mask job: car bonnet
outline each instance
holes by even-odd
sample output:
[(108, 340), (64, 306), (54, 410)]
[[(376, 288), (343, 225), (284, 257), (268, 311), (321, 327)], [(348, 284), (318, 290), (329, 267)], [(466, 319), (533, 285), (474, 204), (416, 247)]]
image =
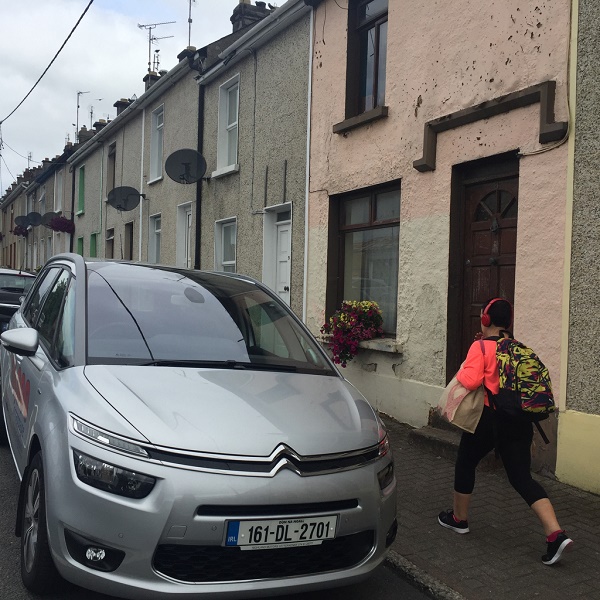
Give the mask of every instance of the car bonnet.
[(371, 447), (379, 442), (378, 418), (369, 404), (353, 387), (340, 377), (302, 374), (243, 370), (165, 367), (93, 365), (85, 367), (85, 375), (93, 387), (151, 443), (160, 447), (239, 456), (267, 456), (282, 442), (303, 457), (343, 452)]

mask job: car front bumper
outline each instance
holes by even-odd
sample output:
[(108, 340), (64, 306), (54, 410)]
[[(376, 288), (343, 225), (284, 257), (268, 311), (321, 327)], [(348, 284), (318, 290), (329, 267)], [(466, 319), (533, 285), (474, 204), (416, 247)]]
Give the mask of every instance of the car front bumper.
[[(304, 478), (284, 468), (273, 477), (230, 475), (179, 468), (115, 453), (69, 433), (68, 444), (58, 442), (51, 465), (46, 466), (47, 510), (49, 537), (55, 563), (64, 578), (82, 587), (127, 598), (149, 600), (205, 594), (228, 598), (288, 594), (348, 584), (364, 579), (385, 558), (387, 537), (394, 528), (396, 516), (396, 479), (381, 491), (376, 474), (392, 460), (390, 455), (356, 469)], [(338, 515), (336, 538), (309, 547), (250, 550), (224, 546), (228, 522), (232, 520), (304, 517), (332, 514)], [(134, 500), (99, 490), (83, 483), (77, 478), (72, 456), (73, 449), (118, 466), (156, 477), (156, 486), (146, 498)], [(108, 549), (124, 555), (117, 568), (108, 573), (94, 569), (73, 550), (72, 534), (70, 552), (67, 543), (70, 533), (89, 542), (91, 547)]]

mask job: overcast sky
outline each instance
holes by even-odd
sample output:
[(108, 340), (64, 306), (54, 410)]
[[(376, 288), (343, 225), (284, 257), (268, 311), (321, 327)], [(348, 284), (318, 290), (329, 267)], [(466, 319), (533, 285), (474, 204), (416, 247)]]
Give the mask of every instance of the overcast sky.
[[(159, 49), (160, 69), (170, 70), (177, 62), (176, 55), (188, 45), (189, 0), (95, 0), (55, 62), (28, 98), (12, 116), (6, 118), (28, 92), (52, 59), (87, 6), (90, 0), (0, 0), (0, 116), (3, 145), (0, 163), (0, 195), (28, 166), (27, 155), (31, 153), (33, 167), (45, 157), (51, 158), (61, 154), (68, 137), (73, 142), (77, 115), (77, 91), (89, 92), (80, 96), (79, 125), (90, 127), (90, 111), (93, 110), (93, 121), (116, 117), (116, 109), (112, 106), (117, 99), (141, 95), (144, 90), (143, 79), (148, 67), (148, 31), (137, 26), (172, 21), (177, 23), (161, 25), (152, 30), (152, 35), (160, 39), (153, 44), (151, 54)], [(191, 45), (199, 48), (232, 32), (230, 17), (239, 0), (192, 0)]]

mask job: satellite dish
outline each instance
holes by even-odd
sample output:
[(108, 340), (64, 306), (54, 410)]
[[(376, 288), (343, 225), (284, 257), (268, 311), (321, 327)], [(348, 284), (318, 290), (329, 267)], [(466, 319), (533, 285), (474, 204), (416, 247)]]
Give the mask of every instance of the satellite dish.
[(15, 217), (14, 221), (17, 226), (26, 227), (28, 227), (30, 224), (28, 217), (23, 215)]
[(37, 212), (32, 212), (28, 213), (27, 218), (32, 226), (35, 227), (39, 226), (41, 224), (42, 218), (41, 214)]
[(107, 201), (111, 206), (120, 211), (129, 211), (134, 209), (139, 205), (141, 194), (135, 188), (127, 186), (123, 186), (115, 188), (108, 193)]
[(196, 182), (204, 176), (207, 167), (205, 159), (200, 153), (195, 150), (189, 149), (182, 149), (174, 152), (167, 159), (165, 165), (165, 169), (169, 177), (178, 183), (185, 184), (191, 184)]
[(41, 218), (41, 225), (46, 226), (44, 227), (49, 227), (50, 221), (54, 218), (59, 216), (59, 213), (55, 212), (46, 212)]

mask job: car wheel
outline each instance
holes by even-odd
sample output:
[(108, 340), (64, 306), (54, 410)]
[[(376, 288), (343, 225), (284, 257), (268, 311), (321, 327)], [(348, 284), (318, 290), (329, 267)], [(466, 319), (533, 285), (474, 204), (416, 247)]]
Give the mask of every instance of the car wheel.
[(25, 587), (36, 594), (45, 595), (56, 591), (60, 585), (61, 579), (52, 559), (48, 541), (46, 519), (45, 494), (43, 465), (41, 451), (34, 456), (26, 472), (23, 484), (24, 488), (19, 509), (21, 513), (21, 575)]

